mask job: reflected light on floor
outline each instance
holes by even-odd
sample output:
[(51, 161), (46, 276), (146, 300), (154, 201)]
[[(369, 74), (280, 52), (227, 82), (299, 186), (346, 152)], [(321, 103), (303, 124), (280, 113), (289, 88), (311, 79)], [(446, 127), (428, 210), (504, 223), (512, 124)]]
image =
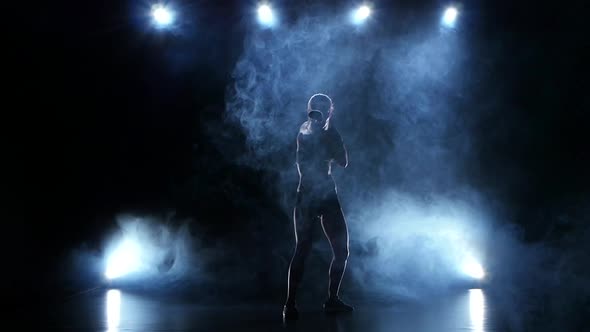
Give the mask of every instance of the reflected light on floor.
[(472, 331), (480, 332), (484, 332), (485, 312), (485, 301), (483, 291), (480, 289), (469, 289), (469, 306), (471, 325)]
[(121, 297), (120, 290), (108, 290), (106, 297), (106, 308), (107, 328), (107, 332), (114, 332), (118, 331), (118, 329), (120, 322)]

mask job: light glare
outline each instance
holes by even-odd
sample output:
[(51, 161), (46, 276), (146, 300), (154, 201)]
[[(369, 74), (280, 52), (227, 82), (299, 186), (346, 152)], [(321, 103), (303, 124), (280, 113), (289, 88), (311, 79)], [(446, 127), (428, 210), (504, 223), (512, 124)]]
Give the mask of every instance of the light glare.
[(485, 273), (481, 265), (474, 260), (473, 259), (469, 259), (464, 265), (463, 269), (464, 273), (473, 278), (477, 279), (481, 279), (485, 277)]
[(481, 289), (469, 289), (469, 306), (471, 325), (472, 331), (479, 332), (484, 332), (485, 314), (485, 300), (483, 292)]
[(370, 7), (366, 5), (361, 5), (353, 14), (353, 19), (354, 23), (359, 24), (363, 22), (370, 16), (371, 12), (371, 11)]
[(112, 289), (107, 292), (106, 301), (106, 308), (107, 328), (107, 332), (117, 331), (120, 323), (121, 294), (119, 290), (114, 290)]
[(453, 27), (455, 23), (456, 19), (458, 15), (458, 10), (454, 7), (449, 7), (444, 12), (442, 20), (443, 24), (449, 27)]
[(126, 239), (123, 243), (112, 252), (107, 261), (107, 267), (105, 275), (108, 279), (115, 279), (135, 271), (139, 268), (140, 260), (140, 249), (138, 244), (128, 239)]
[(156, 24), (163, 27), (168, 25), (172, 23), (173, 19), (173, 17), (172, 13), (169, 9), (162, 5), (155, 5), (152, 9), (152, 15), (154, 20)]
[(273, 12), (271, 8), (268, 4), (263, 4), (258, 7), (258, 19), (260, 23), (269, 26), (273, 25), (274, 21), (274, 16)]

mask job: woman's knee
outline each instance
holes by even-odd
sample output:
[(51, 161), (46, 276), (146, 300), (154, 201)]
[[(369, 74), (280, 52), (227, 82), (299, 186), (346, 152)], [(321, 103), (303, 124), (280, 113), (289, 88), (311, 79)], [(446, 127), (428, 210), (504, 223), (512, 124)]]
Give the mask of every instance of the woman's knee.
[(334, 258), (336, 261), (345, 262), (346, 262), (349, 256), (349, 250), (347, 246), (346, 247), (342, 247), (336, 250), (334, 250)]

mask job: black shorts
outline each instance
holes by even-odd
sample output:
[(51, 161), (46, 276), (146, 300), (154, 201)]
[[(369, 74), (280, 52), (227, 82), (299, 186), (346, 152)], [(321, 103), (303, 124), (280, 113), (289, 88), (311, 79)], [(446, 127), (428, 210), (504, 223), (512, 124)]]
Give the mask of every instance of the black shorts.
[(296, 218), (303, 218), (308, 220), (318, 218), (318, 219), (327, 214), (333, 213), (337, 211), (341, 211), (341, 206), (335, 188), (328, 190), (306, 190), (298, 191), (296, 195)]

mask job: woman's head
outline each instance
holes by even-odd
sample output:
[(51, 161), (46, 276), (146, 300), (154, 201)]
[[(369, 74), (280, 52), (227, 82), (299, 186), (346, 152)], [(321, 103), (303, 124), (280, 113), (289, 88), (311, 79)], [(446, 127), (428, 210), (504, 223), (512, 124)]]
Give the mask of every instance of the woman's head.
[(307, 111), (309, 119), (312, 120), (313, 123), (320, 124), (327, 129), (328, 124), (333, 111), (333, 103), (330, 97), (324, 94), (319, 93), (314, 95), (309, 99), (308, 104)]

